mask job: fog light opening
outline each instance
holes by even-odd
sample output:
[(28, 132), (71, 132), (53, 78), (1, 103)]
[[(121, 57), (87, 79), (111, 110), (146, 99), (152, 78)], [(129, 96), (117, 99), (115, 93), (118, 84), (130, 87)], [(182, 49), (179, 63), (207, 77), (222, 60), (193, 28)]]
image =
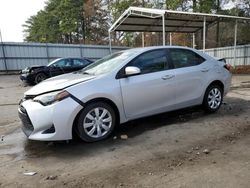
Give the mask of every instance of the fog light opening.
[(50, 128), (42, 132), (42, 134), (48, 134), (55, 133), (55, 128), (53, 124)]

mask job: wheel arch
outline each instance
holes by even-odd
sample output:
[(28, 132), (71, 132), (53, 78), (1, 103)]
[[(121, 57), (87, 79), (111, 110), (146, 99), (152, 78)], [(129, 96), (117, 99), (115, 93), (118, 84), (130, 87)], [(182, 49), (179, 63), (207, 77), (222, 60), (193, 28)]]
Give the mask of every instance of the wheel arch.
[[(99, 102), (104, 102), (111, 106), (114, 109), (116, 117), (116, 122), (117, 124), (120, 123), (120, 113), (118, 108), (116, 104), (111, 100), (107, 98), (101, 97), (97, 98), (95, 98), (88, 101), (83, 105), (86, 106), (92, 103)], [(84, 108), (82, 108), (77, 114), (75, 118), (74, 119), (72, 129), (72, 136), (75, 137), (76, 137), (75, 128), (76, 127), (79, 116)]]
[(48, 79), (49, 75), (46, 71), (42, 70), (41, 70), (37, 72), (36, 75), (42, 73), (43, 73)]
[(45, 71), (41, 70), (41, 71), (36, 72), (34, 76), (33, 77), (33, 82), (37, 84), (36, 81), (36, 79), (37, 75), (42, 74), (44, 74), (46, 78), (44, 79), (48, 79), (49, 77), (48, 73), (47, 75)]
[(200, 102), (204, 103), (204, 99), (206, 94), (207, 89), (211, 86), (213, 85), (217, 85), (221, 87), (222, 91), (222, 96), (224, 93), (224, 85), (222, 81), (218, 80), (214, 80), (210, 82), (207, 86), (204, 91), (201, 99), (202, 101)]
[[(223, 101), (224, 85), (222, 81), (218, 80), (215, 80), (211, 82), (207, 87), (203, 96), (202, 104), (205, 110), (210, 113), (215, 112), (218, 110), (221, 105), (222, 101)], [(209, 107), (208, 106), (207, 102), (207, 98), (209, 90), (207, 89), (209, 89), (213, 86), (216, 86), (221, 88), (222, 95), (221, 97), (221, 101), (219, 105), (216, 109), (212, 109)]]
[(219, 85), (217, 86), (221, 87), (223, 94), (224, 92), (224, 83), (222, 81), (218, 80), (215, 80), (213, 81), (208, 85), (206, 89), (210, 87), (212, 85)]

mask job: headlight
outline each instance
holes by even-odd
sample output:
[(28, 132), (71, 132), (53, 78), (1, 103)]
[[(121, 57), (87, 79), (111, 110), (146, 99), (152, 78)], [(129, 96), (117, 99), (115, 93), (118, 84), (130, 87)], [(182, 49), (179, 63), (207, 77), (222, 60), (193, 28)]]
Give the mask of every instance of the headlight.
[(30, 72), (30, 70), (29, 69), (25, 69), (20, 72), (26, 74)]
[(45, 106), (52, 104), (57, 101), (60, 101), (70, 96), (70, 94), (66, 91), (56, 91), (58, 92), (53, 92), (41, 95), (34, 98), (33, 101), (39, 102), (40, 103)]

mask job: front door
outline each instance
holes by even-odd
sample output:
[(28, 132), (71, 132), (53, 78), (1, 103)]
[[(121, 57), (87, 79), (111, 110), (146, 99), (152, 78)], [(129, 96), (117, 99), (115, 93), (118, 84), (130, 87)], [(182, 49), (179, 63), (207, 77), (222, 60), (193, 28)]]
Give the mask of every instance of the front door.
[(175, 75), (169, 62), (167, 56), (166, 49), (160, 49), (143, 53), (139, 56), (130, 62), (127, 66), (134, 66), (140, 68), (141, 74), (128, 77), (120, 79), (120, 82), (123, 100), (124, 108), (127, 118), (132, 119), (162, 112), (167, 110), (171, 110), (175, 102), (175, 85), (174, 83)]

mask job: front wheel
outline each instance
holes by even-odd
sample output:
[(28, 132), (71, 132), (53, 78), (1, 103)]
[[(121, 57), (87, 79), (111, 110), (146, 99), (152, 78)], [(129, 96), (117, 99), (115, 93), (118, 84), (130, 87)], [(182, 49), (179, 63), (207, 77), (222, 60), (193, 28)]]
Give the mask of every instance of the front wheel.
[(106, 138), (111, 134), (115, 126), (116, 120), (115, 112), (111, 106), (105, 103), (101, 102), (96, 102), (90, 104), (86, 106), (80, 114), (77, 124), (76, 131), (79, 137), (83, 140), (87, 142), (93, 142), (105, 139)]
[(47, 78), (45, 74), (43, 73), (38, 73), (35, 77), (35, 83), (37, 84), (41, 82)]
[(206, 111), (211, 112), (216, 112), (220, 107), (222, 103), (223, 99), (223, 92), (220, 86), (216, 85), (212, 85), (208, 87), (205, 94), (203, 102), (203, 105)]

